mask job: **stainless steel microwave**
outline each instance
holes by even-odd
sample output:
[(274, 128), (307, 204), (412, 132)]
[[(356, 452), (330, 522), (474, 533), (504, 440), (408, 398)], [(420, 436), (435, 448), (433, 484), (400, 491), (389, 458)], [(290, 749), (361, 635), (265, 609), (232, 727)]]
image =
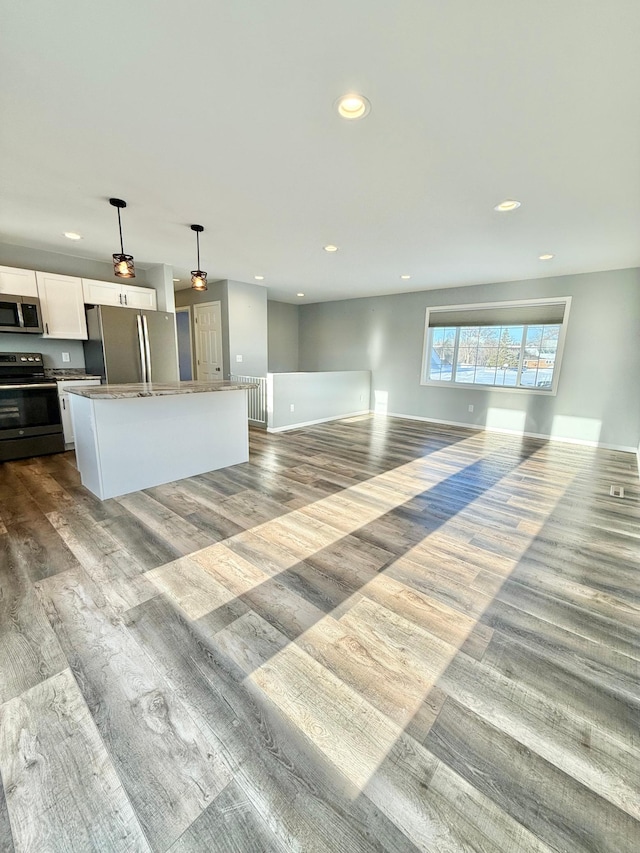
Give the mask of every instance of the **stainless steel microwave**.
[(43, 329), (39, 299), (32, 297), (25, 297), (0, 293), (0, 332), (23, 333), (42, 333)]

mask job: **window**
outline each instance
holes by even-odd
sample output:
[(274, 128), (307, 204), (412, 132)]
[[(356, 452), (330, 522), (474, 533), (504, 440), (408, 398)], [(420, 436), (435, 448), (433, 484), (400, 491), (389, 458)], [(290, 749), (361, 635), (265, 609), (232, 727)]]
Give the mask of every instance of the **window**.
[(427, 319), (423, 384), (440, 385), (445, 387), (476, 386), (507, 388), (547, 393), (556, 393), (562, 347), (570, 298), (555, 301), (536, 301), (470, 306), (455, 306), (427, 310)]

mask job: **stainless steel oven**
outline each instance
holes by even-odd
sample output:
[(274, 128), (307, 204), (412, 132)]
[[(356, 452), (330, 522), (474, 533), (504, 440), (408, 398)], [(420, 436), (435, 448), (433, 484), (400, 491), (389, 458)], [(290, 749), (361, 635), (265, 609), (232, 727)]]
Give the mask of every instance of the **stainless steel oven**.
[(46, 378), (40, 353), (0, 353), (0, 462), (15, 459), (64, 451), (64, 437), (56, 382)]
[(39, 299), (33, 297), (23, 297), (18, 295), (0, 294), (0, 331), (16, 333), (42, 333), (43, 331)]

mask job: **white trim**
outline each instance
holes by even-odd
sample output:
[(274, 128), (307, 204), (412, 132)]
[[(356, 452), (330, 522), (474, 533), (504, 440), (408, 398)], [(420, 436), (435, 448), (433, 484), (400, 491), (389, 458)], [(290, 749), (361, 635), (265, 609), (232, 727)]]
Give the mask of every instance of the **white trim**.
[(480, 424), (471, 424), (463, 422), (455, 422), (438, 419), (392, 412), (388, 412), (382, 417), (392, 417), (464, 428), (473, 431), (493, 432), (540, 439), (548, 441), (594, 447), (610, 450), (634, 453), (640, 455), (635, 447), (609, 444), (593, 441), (554, 436), (549, 435), (487, 426)]
[[(420, 373), (420, 386), (427, 387), (450, 388), (468, 391), (473, 389), (477, 390), (506, 391), (513, 392), (518, 394), (541, 395), (552, 397), (557, 395), (559, 381), (566, 334), (572, 299), (570, 296), (524, 300), (513, 300), (509, 301), (426, 307), (422, 359)], [(427, 352), (430, 329), (429, 321), (430, 315), (452, 310), (484, 310), (494, 308), (529, 306), (544, 304), (564, 304), (565, 308), (559, 336), (553, 375), (553, 387), (548, 390), (518, 386), (507, 386), (459, 383), (452, 381), (429, 380), (429, 369), (427, 361)], [(453, 362), (457, 362), (457, 351)]]
[(280, 427), (271, 428), (267, 427), (267, 432), (272, 433), (276, 433), (298, 429), (304, 427), (318, 424), (372, 413), (370, 409), (366, 409), (364, 410), (342, 414), (335, 416), (308, 421)]

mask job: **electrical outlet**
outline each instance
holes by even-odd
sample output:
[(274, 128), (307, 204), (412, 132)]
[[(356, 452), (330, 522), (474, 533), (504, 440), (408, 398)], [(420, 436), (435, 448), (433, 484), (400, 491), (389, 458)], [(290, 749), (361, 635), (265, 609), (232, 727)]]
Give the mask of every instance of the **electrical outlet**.
[(469, 404), (468, 407), (468, 412), (472, 413), (474, 410), (474, 406), (473, 404)]
[(293, 413), (294, 411), (294, 404), (292, 404), (294, 403), (290, 404), (290, 412)]
[(62, 352), (62, 362), (69, 362), (70, 360), (70, 353), (68, 352)]
[(241, 355), (236, 355), (236, 361), (237, 363), (241, 363), (243, 360), (243, 356)]

